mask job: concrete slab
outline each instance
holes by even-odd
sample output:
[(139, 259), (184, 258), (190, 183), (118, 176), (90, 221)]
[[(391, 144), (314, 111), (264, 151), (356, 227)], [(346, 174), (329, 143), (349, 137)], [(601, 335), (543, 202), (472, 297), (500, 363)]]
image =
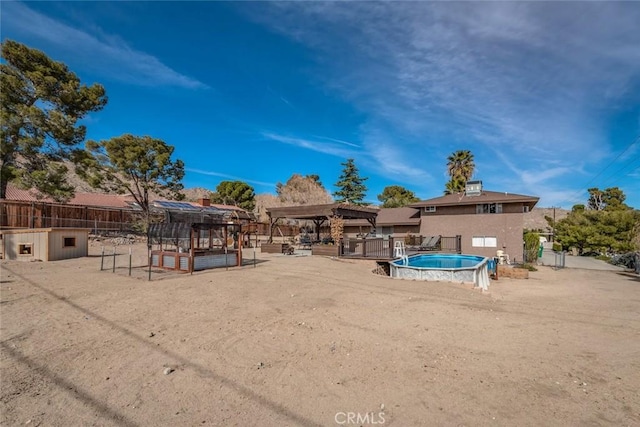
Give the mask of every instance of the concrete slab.
[[(565, 257), (565, 268), (575, 268), (608, 271), (625, 271), (624, 268), (610, 264), (604, 261), (596, 259), (592, 257), (578, 256), (573, 256), (566, 252)], [(551, 248), (551, 242), (544, 244), (545, 247), (543, 251), (542, 257), (538, 259), (538, 264), (548, 266), (556, 266), (555, 254)]]

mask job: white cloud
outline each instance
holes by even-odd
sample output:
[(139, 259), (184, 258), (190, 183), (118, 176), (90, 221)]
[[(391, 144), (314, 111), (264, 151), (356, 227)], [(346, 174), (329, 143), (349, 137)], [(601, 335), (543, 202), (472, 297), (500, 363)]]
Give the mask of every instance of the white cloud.
[[(376, 160), (378, 169), (392, 176), (404, 168), (417, 175), (419, 169), (428, 170), (414, 159), (451, 145), (452, 151), (462, 144), (501, 154), (497, 156), (483, 156), (504, 164), (500, 173), (510, 186), (531, 189), (533, 185), (579, 186), (577, 179), (590, 177), (585, 172), (602, 166), (618, 149), (610, 138), (610, 121), (621, 106), (638, 105), (640, 98), (637, 88), (640, 83), (640, 32), (636, 29), (640, 18), (640, 9), (634, 3), (509, 2), (321, 2), (279, 2), (270, 4), (253, 18), (315, 50), (326, 85), (367, 115), (361, 137), (363, 147)], [(494, 165), (477, 165), (485, 171), (496, 169)], [(394, 162), (390, 155), (409, 160)], [(395, 138), (379, 138), (382, 132)], [(413, 144), (397, 144), (402, 139)], [(566, 194), (560, 189), (553, 194)]]
[(88, 68), (109, 78), (143, 86), (175, 86), (190, 89), (199, 89), (208, 87), (203, 83), (176, 71), (161, 62), (158, 58), (132, 48), (116, 36), (96, 36), (74, 28), (41, 14), (18, 2), (2, 2), (2, 23), (4, 36), (14, 38), (18, 41), (35, 39), (50, 45), (70, 60), (78, 62), (78, 67)]
[(203, 175), (219, 177), (229, 179), (227, 180), (241, 181), (256, 185), (267, 187), (275, 187), (276, 185), (275, 183), (253, 180), (213, 171), (207, 171), (199, 169), (189, 168), (185, 168), (186, 171), (189, 172)]
[(312, 140), (308, 139), (291, 137), (269, 132), (263, 132), (262, 136), (267, 139), (287, 144), (338, 157), (345, 158), (351, 158), (357, 155), (356, 151), (348, 149), (342, 148), (343, 143), (341, 142), (338, 144), (322, 142), (317, 140)]

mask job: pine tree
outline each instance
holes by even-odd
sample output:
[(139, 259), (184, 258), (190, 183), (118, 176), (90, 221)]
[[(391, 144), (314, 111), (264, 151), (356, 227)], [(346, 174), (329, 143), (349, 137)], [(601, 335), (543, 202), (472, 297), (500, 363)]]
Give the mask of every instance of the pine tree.
[(63, 63), (52, 60), (44, 53), (11, 40), (5, 40), (1, 45), (0, 82), (0, 198), (5, 198), (7, 183), (16, 179), (23, 187), (32, 188), (59, 201), (65, 201), (73, 196), (75, 188), (66, 181), (67, 168), (61, 161), (70, 158), (72, 152), (85, 140), (86, 128), (80, 122), (88, 113), (101, 110), (108, 102), (104, 88), (98, 84), (87, 86)]
[(347, 159), (346, 163), (341, 163), (344, 167), (342, 174), (335, 185), (339, 189), (332, 194), (338, 203), (349, 203), (359, 205), (366, 205), (363, 201), (366, 194), (367, 188), (363, 183), (369, 178), (360, 178), (358, 170), (354, 163), (354, 159)]

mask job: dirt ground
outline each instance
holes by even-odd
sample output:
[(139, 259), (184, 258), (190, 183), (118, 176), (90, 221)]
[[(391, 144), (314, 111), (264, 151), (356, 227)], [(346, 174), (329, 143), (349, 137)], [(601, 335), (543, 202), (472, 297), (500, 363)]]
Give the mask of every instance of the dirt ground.
[[(108, 258), (100, 272), (99, 244), (91, 245), (92, 257), (51, 263), (2, 261), (0, 286), (1, 362), (0, 424), (42, 426), (270, 425), (395, 425), (519, 425), (640, 425), (640, 282), (637, 276), (605, 271), (541, 268), (526, 280), (506, 279), (491, 282), (490, 293), (481, 293), (468, 285), (397, 280), (372, 274), (374, 264), (367, 261), (341, 261), (328, 258), (257, 254), (256, 266), (211, 270), (190, 275), (154, 271), (151, 283), (146, 278), (144, 247), (135, 247), (133, 276), (128, 278), (128, 248), (120, 247), (115, 274)], [(245, 254), (252, 261), (252, 249)]]

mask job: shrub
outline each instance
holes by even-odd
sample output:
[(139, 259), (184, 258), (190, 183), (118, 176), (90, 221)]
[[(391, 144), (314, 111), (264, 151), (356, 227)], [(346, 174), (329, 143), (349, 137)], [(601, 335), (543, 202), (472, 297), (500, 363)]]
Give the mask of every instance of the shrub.
[(556, 252), (560, 252), (564, 249), (563, 248), (561, 244), (557, 242), (553, 242), (552, 249), (552, 250)]
[(532, 232), (528, 232), (524, 235), (525, 249), (525, 262), (533, 262), (537, 259), (538, 251), (540, 244), (540, 237), (538, 233)]

